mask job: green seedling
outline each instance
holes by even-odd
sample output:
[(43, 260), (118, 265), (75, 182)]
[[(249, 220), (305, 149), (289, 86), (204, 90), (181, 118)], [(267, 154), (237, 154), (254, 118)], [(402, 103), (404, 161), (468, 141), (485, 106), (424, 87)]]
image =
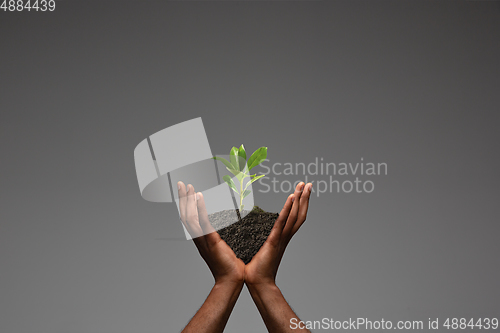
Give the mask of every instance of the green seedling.
[[(247, 188), (253, 183), (266, 175), (251, 175), (250, 172), (253, 168), (262, 163), (267, 157), (267, 147), (263, 147), (259, 148), (252, 154), (248, 160), (243, 143), (239, 148), (233, 147), (230, 152), (230, 161), (220, 157), (212, 157), (216, 160), (220, 161), (225, 165), (227, 170), (233, 174), (239, 180), (239, 191), (233, 181), (232, 177), (228, 175), (223, 176), (223, 179), (234, 192), (238, 194), (239, 198), (239, 210), (241, 213), (244, 207), (242, 200), (252, 192)], [(250, 178), (246, 181), (246, 185), (245, 182), (246, 178)]]

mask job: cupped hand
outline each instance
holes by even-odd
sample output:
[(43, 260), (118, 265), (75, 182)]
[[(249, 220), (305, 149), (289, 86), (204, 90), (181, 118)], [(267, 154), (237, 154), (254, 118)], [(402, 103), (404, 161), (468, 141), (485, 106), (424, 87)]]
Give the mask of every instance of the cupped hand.
[(275, 284), (275, 281), (279, 265), (287, 245), (293, 236), (299, 229), (306, 219), (312, 185), (310, 182), (306, 186), (302, 181), (297, 186), (294, 193), (288, 197), (267, 239), (259, 251), (245, 267), (245, 283), (249, 286), (264, 284)]
[(243, 283), (244, 279), (245, 265), (241, 259), (237, 258), (234, 252), (225, 242), (210, 224), (203, 196), (201, 192), (196, 193), (194, 187), (190, 184), (186, 187), (183, 182), (178, 182), (179, 203), (179, 207), (182, 223), (191, 236), (200, 254), (207, 264), (212, 273), (215, 280), (216, 284), (229, 282), (234, 283)]

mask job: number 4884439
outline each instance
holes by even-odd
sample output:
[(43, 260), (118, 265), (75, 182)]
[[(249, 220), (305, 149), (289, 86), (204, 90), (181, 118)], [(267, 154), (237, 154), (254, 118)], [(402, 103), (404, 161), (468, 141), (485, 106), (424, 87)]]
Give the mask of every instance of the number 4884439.
[(13, 12), (16, 11), (54, 11), (56, 5), (54, 0), (33, 0), (35, 1), (28, 0), (22, 1), (24, 0), (3, 0), (2, 5), (1, 3), (0, 9)]

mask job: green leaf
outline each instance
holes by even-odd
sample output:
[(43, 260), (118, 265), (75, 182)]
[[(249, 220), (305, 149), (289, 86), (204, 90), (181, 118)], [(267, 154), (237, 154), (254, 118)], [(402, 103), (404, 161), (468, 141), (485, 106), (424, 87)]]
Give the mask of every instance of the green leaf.
[(260, 175), (258, 176), (257, 176), (253, 178), (249, 181), (248, 182), (245, 187), (244, 190), (246, 190), (250, 184), (251, 184), (261, 178), (265, 176), (266, 175)]
[(225, 159), (221, 157), (215, 156), (214, 155), (213, 159), (220, 161), (229, 169), (233, 169), (233, 167), (231, 163)]
[(238, 155), (239, 149), (235, 147), (233, 147), (230, 152), (230, 161), (233, 166), (232, 168), (236, 170), (239, 170), (239, 162)]
[(223, 180), (228, 184), (230, 188), (234, 190), (237, 194), (239, 194), (234, 183), (232, 179), (229, 175), (225, 175), (224, 177), (223, 175)]
[(251, 155), (251, 156), (248, 161), (248, 170), (250, 170), (264, 161), (267, 157), (267, 147), (262, 147), (258, 149)]
[(233, 169), (233, 167), (231, 164), (231, 168), (225, 168), (234, 175), (237, 176), (242, 173), (238, 170)]
[(243, 144), (242, 144), (239, 149), (238, 151), (238, 155), (244, 159), (246, 160), (246, 152)]
[(242, 172), (241, 171), (227, 168), (226, 169), (234, 175), (238, 180), (241, 184), (242, 181), (247, 175)]
[(245, 169), (246, 163), (246, 152), (244, 147), (243, 144), (242, 144), (238, 150), (238, 156), (239, 170), (242, 171)]
[(249, 190), (245, 190), (242, 195), (242, 197), (243, 199), (251, 193), (251, 191)]
[(241, 183), (245, 177), (245, 174), (241, 172), (239, 172), (236, 176), (239, 182)]

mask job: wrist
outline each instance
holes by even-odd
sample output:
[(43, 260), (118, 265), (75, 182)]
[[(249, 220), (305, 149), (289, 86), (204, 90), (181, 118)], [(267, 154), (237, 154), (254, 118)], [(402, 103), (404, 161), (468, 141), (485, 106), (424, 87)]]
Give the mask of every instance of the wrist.
[(251, 283), (245, 282), (249, 291), (252, 293), (266, 293), (272, 291), (279, 291), (279, 289), (276, 284), (275, 281), (266, 281), (262, 282), (256, 283)]
[(243, 280), (224, 278), (217, 278), (219, 279), (215, 279), (214, 288), (221, 288), (236, 289), (240, 288), (240, 290), (243, 286), (244, 282)]

